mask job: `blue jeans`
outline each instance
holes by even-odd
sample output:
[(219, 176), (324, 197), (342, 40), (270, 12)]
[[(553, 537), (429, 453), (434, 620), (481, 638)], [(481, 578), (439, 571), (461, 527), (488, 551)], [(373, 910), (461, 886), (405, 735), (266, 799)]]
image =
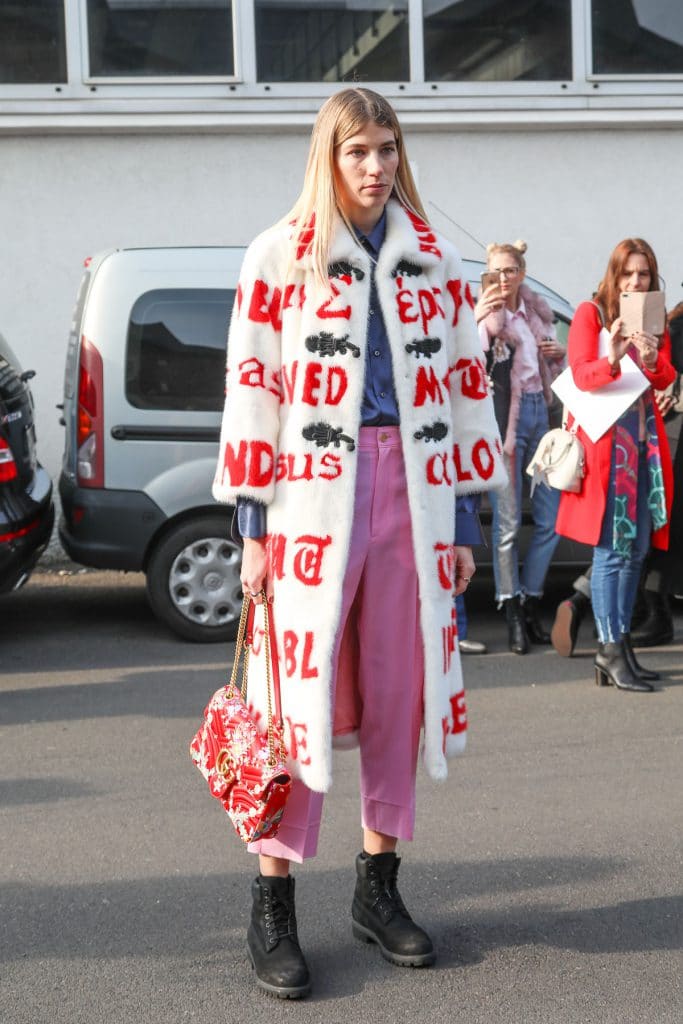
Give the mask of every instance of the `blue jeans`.
[(543, 484), (537, 486), (531, 499), (531, 510), (534, 528), (521, 573), (519, 569), (518, 537), (521, 524), (521, 509), (523, 484), (531, 479), (526, 475), (526, 468), (543, 436), (549, 429), (548, 414), (543, 392), (521, 395), (519, 418), (517, 424), (515, 450), (513, 455), (503, 457), (510, 480), (506, 486), (490, 493), (493, 514), (492, 523), (493, 554), (496, 600), (500, 602), (520, 594), (538, 597), (542, 595), (546, 575), (559, 538), (555, 531), (560, 492)]
[(467, 636), (467, 617), (464, 594), (456, 595), (455, 602), (457, 623), (458, 635), (459, 640), (464, 640)]
[(621, 634), (629, 633), (632, 614), (643, 563), (649, 549), (651, 530), (651, 514), (648, 506), (649, 482), (645, 444), (640, 444), (639, 449), (637, 500), (636, 534), (630, 558), (626, 559), (613, 550), (612, 541), (615, 492), (615, 452), (613, 446), (608, 490), (604, 517), (598, 545), (594, 548), (591, 581), (593, 611), (600, 643), (619, 642)]

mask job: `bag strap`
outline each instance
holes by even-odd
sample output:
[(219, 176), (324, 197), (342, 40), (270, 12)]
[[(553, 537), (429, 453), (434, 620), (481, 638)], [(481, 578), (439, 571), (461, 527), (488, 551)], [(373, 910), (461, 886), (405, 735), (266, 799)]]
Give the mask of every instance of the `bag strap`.
[(591, 304), (593, 304), (597, 310), (600, 320), (602, 328), (606, 327), (605, 321), (603, 313), (602, 308), (598, 303), (591, 300)]
[[(261, 588), (261, 595), (264, 612), (264, 639), (266, 666), (268, 736), (269, 763), (272, 767), (276, 762), (274, 717), (276, 717), (279, 731), (280, 747), (279, 756), (284, 757), (282, 746), (283, 726), (281, 703), (279, 665), (276, 652), (270, 640), (274, 635), (272, 608), (266, 596), (265, 588)], [(236, 682), (240, 660), (242, 661), (242, 682), (240, 688), (241, 696), (246, 705), (249, 655), (253, 645), (255, 605), (250, 596), (244, 595), (236, 642), (235, 656), (228, 688), (228, 697), (234, 697)]]

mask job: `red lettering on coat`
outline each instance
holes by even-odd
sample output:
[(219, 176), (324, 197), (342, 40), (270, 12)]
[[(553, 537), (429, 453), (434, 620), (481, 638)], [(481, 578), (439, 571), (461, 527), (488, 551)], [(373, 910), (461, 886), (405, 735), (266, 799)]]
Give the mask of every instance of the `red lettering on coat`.
[(224, 472), (227, 471), (230, 486), (237, 487), (242, 485), (246, 478), (247, 468), (247, 441), (240, 441), (237, 453), (230, 442), (226, 443), (224, 454)]
[(494, 467), (494, 457), (486, 440), (482, 437), (474, 446), (472, 452), (472, 461), (475, 469), (481, 478), (485, 480), (489, 479), (493, 473)]
[(305, 752), (307, 749), (307, 727), (305, 723), (293, 722), (289, 716), (285, 716), (285, 720), (289, 731), (289, 753), (293, 760), (300, 760), (300, 764), (305, 765), (309, 765), (311, 761), (310, 755), (299, 758), (300, 750)]
[(453, 544), (447, 544), (442, 542), (438, 542), (433, 546), (437, 557), (437, 570), (439, 583), (442, 588), (448, 591), (453, 589), (455, 569), (455, 548)]
[(442, 627), (443, 661), (443, 670), (445, 675), (450, 669), (453, 655), (456, 649), (458, 632), (457, 627), (457, 620), (455, 604), (453, 604), (451, 612), (451, 622), (449, 626)]
[(428, 400), (434, 403), (440, 404), (444, 404), (444, 396), (442, 386), (432, 366), (427, 367), (420, 365), (417, 370), (415, 388), (415, 395), (413, 403), (414, 407), (422, 407)]
[[(325, 453), (320, 460), (321, 469), (319, 474), (322, 479), (333, 480), (339, 477), (342, 472), (342, 462), (340, 457), (331, 453)], [(327, 471), (323, 473), (323, 467)]]
[(486, 372), (483, 361), (478, 358), (471, 359), (467, 358), (457, 359), (455, 366), (455, 371), (461, 371), (461, 391), (464, 396), (476, 400), (484, 399), (488, 393)]
[[(297, 660), (296, 653), (299, 642), (297, 634), (292, 630), (285, 630), (283, 636), (283, 643), (286, 674), (290, 677), (297, 672)], [(301, 679), (317, 678), (319, 674), (317, 667), (311, 664), (313, 645), (313, 631), (306, 631), (304, 635), (303, 653), (301, 667)]]
[(280, 288), (274, 287), (272, 297), (269, 301), (269, 285), (264, 281), (257, 279), (254, 284), (249, 307), (248, 316), (251, 321), (262, 323), (270, 323), (276, 331), (281, 329), (281, 322), (280, 311), (282, 298)]
[(255, 357), (242, 361), (238, 366), (240, 373), (239, 383), (244, 386), (265, 388), (264, 376), (265, 368), (263, 363)]
[(322, 537), (311, 535), (302, 535), (297, 538), (295, 543), (300, 546), (294, 557), (293, 567), (296, 578), (307, 586), (319, 586), (323, 581), (321, 573), (323, 555), (326, 547), (331, 543), (332, 539), (329, 535)]
[(247, 484), (254, 487), (263, 487), (270, 483), (274, 472), (274, 454), (272, 446), (267, 442), (257, 440), (249, 442), (250, 456)]
[(322, 369), (322, 364), (315, 362), (306, 363), (303, 387), (302, 401), (307, 404), (315, 406), (318, 404), (318, 392), (320, 385), (320, 376)]
[(459, 319), (459, 311), (463, 301), (462, 294), (462, 283), (460, 279), (452, 279), (447, 282), (446, 287), (453, 301), (454, 309), (452, 324), (452, 326), (456, 326)]
[(340, 298), (341, 294), (334, 281), (330, 279), (330, 287), (332, 294), (316, 311), (316, 316), (322, 319), (331, 319), (340, 318), (348, 320), (351, 316), (351, 305), (332, 307), (336, 300)]
[(464, 690), (450, 697), (451, 711), (453, 722), (451, 734), (455, 735), (467, 731), (467, 713)]
[(426, 467), (426, 474), (427, 482), (432, 485), (452, 484), (452, 480), (448, 472), (448, 456), (443, 453), (438, 453), (431, 456), (428, 460)]
[(286, 538), (284, 534), (278, 533), (267, 535), (266, 548), (267, 558), (274, 578), (281, 579), (285, 576), (284, 562), (286, 547)]
[(460, 446), (456, 443), (453, 448), (453, 459), (455, 467), (457, 480), (460, 482), (472, 480), (472, 474), (469, 470), (465, 470), (462, 465), (460, 450)]

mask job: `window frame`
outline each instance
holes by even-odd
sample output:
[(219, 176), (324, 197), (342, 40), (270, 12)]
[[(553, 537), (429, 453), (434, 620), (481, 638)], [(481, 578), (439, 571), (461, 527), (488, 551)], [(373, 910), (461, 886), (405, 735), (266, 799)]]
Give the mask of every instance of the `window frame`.
[[(152, 76), (101, 77), (90, 74), (86, 0), (62, 0), (65, 28), (67, 81), (25, 85), (0, 83), (4, 111), (12, 115), (23, 112), (40, 113), (96, 114), (102, 112), (101, 101), (105, 100), (117, 114), (207, 113), (206, 100), (223, 100), (222, 106), (212, 102), (211, 111), (219, 116), (265, 116), (276, 119), (283, 114), (306, 117), (327, 97), (339, 89), (340, 83), (315, 83), (257, 82), (254, 0), (232, 0), (234, 75), (214, 76)], [(592, 33), (591, 0), (571, 0), (571, 25), (572, 77), (566, 80), (524, 81), (427, 81), (424, 74), (423, 0), (408, 0), (409, 58), (409, 81), (367, 82), (396, 103), (401, 114), (423, 108), (426, 99), (437, 120), (447, 112), (494, 111), (503, 117), (514, 112), (537, 111), (545, 117), (602, 108), (644, 110), (656, 98), (663, 109), (683, 108), (683, 74), (648, 75), (596, 74), (592, 67)]]

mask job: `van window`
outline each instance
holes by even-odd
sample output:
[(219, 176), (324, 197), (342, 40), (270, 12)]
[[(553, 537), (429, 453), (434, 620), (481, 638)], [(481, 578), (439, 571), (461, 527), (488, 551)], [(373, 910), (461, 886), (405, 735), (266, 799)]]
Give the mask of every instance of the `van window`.
[(126, 398), (136, 408), (195, 411), (220, 411), (224, 403), (226, 347), (227, 329), (235, 295), (234, 290), (212, 289), (162, 289), (145, 292), (135, 303), (131, 312), (128, 330), (126, 362)]

